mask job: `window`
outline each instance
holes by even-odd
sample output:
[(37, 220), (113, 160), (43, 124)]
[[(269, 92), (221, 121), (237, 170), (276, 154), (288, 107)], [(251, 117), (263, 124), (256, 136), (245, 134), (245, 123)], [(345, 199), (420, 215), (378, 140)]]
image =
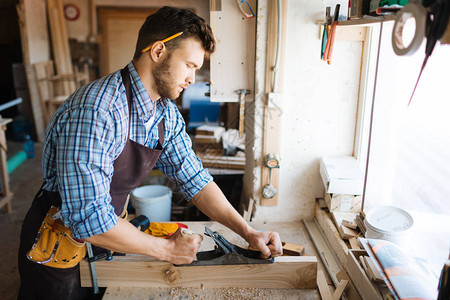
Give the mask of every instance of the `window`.
[(393, 22), (371, 28), (371, 36), (365, 50), (365, 59), (363, 67), (359, 120), (359, 127), (355, 152), (364, 167), (367, 156), (367, 142), (369, 138), (370, 117), (372, 96), (372, 88), (374, 84), (379, 32), (381, 32), (380, 52), (374, 104), (372, 128), (365, 200), (368, 207), (383, 205), (393, 205), (411, 212), (419, 212), (429, 216), (428, 222), (432, 223), (434, 229), (438, 228), (437, 237), (430, 238), (437, 249), (427, 254), (427, 258), (435, 259), (434, 272), (440, 272), (443, 262), (448, 256), (450, 237), (450, 100), (450, 45), (437, 45), (424, 70), (411, 104), (408, 104), (423, 61), (425, 42), (413, 56), (398, 56), (392, 51), (391, 38)]

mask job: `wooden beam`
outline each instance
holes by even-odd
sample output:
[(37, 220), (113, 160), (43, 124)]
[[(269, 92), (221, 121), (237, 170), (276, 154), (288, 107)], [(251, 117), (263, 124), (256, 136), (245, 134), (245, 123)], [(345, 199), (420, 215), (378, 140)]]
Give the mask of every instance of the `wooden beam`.
[(320, 294), (322, 299), (325, 300), (332, 300), (332, 292), (331, 294), (330, 288), (328, 284), (325, 276), (323, 272), (324, 271), (319, 270), (317, 276), (317, 283)]
[(348, 282), (348, 280), (341, 280), (336, 288), (335, 292), (333, 294), (333, 300), (339, 300), (341, 297), (344, 291), (347, 286)]
[[(230, 265), (177, 267), (170, 263), (157, 260), (151, 257), (136, 255), (114, 257), (112, 261), (103, 260), (95, 262), (99, 287), (185, 287), (208, 288), (233, 287), (246, 288), (284, 288), (315, 289), (317, 285), (317, 259), (313, 256), (300, 256), (292, 257), (288, 256), (276, 257), (274, 264)], [(85, 258), (80, 264), (81, 286), (86, 287), (93, 286), (89, 264)]]
[(1, 195), (3, 196), (0, 200), (0, 208), (6, 205), (7, 214), (12, 212), (11, 202), (12, 194), (9, 187), (9, 178), (7, 168), (7, 159), (6, 154), (7, 148), (5, 132), (6, 130), (6, 125), (12, 121), (12, 119), (4, 119), (0, 117), (0, 166), (1, 188)]
[[(280, 102), (276, 103), (269, 102), (267, 95), (267, 101), (264, 107), (263, 142), (263, 157), (270, 153), (275, 153), (280, 154), (281, 149), (280, 145), (282, 108), (279, 106)], [(276, 1), (269, 1), (269, 12), (267, 24), (267, 52), (265, 93), (268, 95), (273, 91), (273, 80), (277, 43), (277, 12)], [(287, 0), (281, 0), (282, 10), (281, 48), (280, 63), (279, 62), (277, 93), (282, 92), (283, 82), (284, 48), (286, 31), (287, 9)], [(260, 206), (276, 206), (278, 203), (278, 194), (271, 198), (265, 198), (262, 194), (262, 190), (269, 182), (269, 173), (270, 169), (264, 166), (264, 160), (263, 158), (262, 176), (261, 197)], [(279, 191), (279, 169), (276, 168), (271, 170), (270, 183)]]

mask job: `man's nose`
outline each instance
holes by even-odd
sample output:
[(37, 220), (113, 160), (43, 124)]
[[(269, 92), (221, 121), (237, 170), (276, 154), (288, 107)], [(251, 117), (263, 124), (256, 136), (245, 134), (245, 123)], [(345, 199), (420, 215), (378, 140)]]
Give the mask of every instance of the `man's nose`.
[(187, 78), (187, 81), (189, 85), (191, 85), (195, 83), (195, 71), (192, 71)]

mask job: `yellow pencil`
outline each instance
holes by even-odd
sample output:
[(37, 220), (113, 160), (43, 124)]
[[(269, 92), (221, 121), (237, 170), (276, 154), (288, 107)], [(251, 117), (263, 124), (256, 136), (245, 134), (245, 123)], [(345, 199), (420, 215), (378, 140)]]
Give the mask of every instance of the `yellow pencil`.
[[(182, 33), (183, 35), (183, 32), (179, 32), (162, 40), (161, 42), (164, 43), (173, 39), (181, 35)], [(149, 46), (142, 50), (141, 53), (143, 53), (149, 50), (153, 45), (153, 44)]]

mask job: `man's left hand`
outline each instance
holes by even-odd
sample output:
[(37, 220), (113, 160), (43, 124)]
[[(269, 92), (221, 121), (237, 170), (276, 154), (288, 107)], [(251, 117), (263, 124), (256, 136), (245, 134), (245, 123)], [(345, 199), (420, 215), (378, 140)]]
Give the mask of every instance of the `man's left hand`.
[(255, 231), (247, 236), (247, 241), (251, 247), (257, 249), (267, 258), (271, 256), (274, 257), (282, 255), (283, 253), (281, 240), (279, 234), (276, 232), (265, 232)]

